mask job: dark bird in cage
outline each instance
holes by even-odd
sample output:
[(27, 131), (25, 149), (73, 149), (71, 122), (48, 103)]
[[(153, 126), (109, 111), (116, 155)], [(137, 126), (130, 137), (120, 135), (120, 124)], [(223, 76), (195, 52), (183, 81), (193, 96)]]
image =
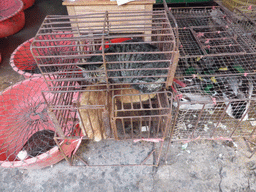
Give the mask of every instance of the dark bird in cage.
[[(171, 63), (166, 61), (166, 56), (161, 53), (153, 53), (156, 52), (160, 52), (160, 50), (155, 46), (137, 39), (133, 39), (131, 40), (125, 41), (119, 44), (114, 44), (104, 50), (105, 53), (118, 53), (111, 55), (105, 55), (105, 57), (107, 70), (116, 70), (114, 71), (108, 71), (107, 73), (110, 83), (116, 83), (120, 84), (124, 83), (129, 84), (135, 89), (143, 93), (151, 93), (160, 90), (163, 86), (167, 78), (169, 64)], [(83, 76), (88, 80), (92, 77), (98, 76), (105, 77), (104, 70), (102, 64), (96, 64), (99, 63), (103, 63), (103, 59), (102, 55), (98, 56), (93, 56), (87, 59), (88, 64), (77, 66), (83, 70)], [(92, 71), (94, 70), (100, 70), (103, 72), (85, 72), (88, 71)], [(128, 54), (128, 52), (132, 52), (132, 54)], [(164, 68), (162, 69), (154, 69), (156, 68)], [(131, 69), (139, 69), (137, 70), (129, 70)]]
[[(253, 84), (254, 79), (250, 77), (240, 76), (220, 76), (216, 77), (212, 76), (206, 77), (202, 77), (197, 74), (196, 78), (186, 79), (183, 81), (188, 84), (185, 80), (190, 80), (190, 85), (187, 87), (179, 89), (184, 92), (183, 97), (180, 101), (180, 110), (185, 109), (201, 109), (201, 105), (197, 104), (198, 105), (181, 105), (187, 102), (196, 103), (196, 101), (200, 102), (206, 100), (211, 101), (210, 96), (214, 98), (223, 98), (225, 105), (228, 105), (226, 112), (229, 116), (236, 119), (241, 119), (244, 115), (243, 121), (248, 120), (248, 109), (250, 105), (250, 100), (252, 96), (254, 87)], [(226, 71), (229, 69), (226, 67), (219, 69)], [(174, 102), (174, 106), (176, 107), (178, 103)], [(236, 101), (231, 101), (229, 105), (229, 100), (238, 100)], [(209, 108), (213, 108), (213, 105), (209, 105)], [(222, 72), (217, 74), (227, 74)]]
[(236, 119), (240, 119), (245, 115), (243, 119), (243, 121), (248, 119), (248, 109), (250, 105), (250, 101), (253, 91), (253, 83), (251, 79), (247, 77), (243, 76), (231, 76), (227, 77), (216, 77), (217, 84), (216, 82), (215, 88), (217, 92), (217, 94), (220, 94), (224, 99), (226, 105), (228, 105), (230, 100), (236, 99), (238, 101), (232, 101), (225, 112), (231, 117)]
[(35, 157), (46, 152), (55, 146), (56, 146), (56, 144), (54, 140), (54, 136), (55, 132), (51, 130), (42, 130), (33, 134), (24, 145), (22, 148), (22, 150), (18, 153), (17, 157), (21, 160), (24, 160), (29, 157)]
[[(203, 96), (210, 96), (216, 98), (223, 98), (226, 105), (229, 105), (226, 111), (229, 116), (236, 119), (241, 119), (244, 115), (243, 121), (248, 119), (248, 109), (250, 105), (250, 99), (253, 93), (253, 85), (254, 79), (250, 77), (240, 76), (228, 76), (228, 74), (237, 73), (246, 73), (242, 67), (239, 63), (235, 62), (231, 65), (227, 65), (224, 61), (216, 60), (211, 57), (199, 58), (189, 58), (185, 60), (184, 65), (185, 69), (184, 71), (184, 75), (190, 75), (194, 74), (196, 78), (186, 79), (184, 77), (184, 82), (190, 86), (180, 89), (184, 91), (188, 90), (189, 93), (185, 92), (183, 96), (188, 96), (190, 99), (184, 98), (179, 102), (182, 103), (187, 101), (191, 102), (202, 101)], [(193, 108), (189, 105), (188, 107), (192, 109), (198, 107), (195, 104)], [(229, 100), (236, 100), (238, 101), (233, 101), (229, 104)], [(222, 76), (211, 76), (215, 74)], [(208, 75), (206, 76), (200, 76), (202, 75)], [(204, 91), (201, 93), (199, 92)]]

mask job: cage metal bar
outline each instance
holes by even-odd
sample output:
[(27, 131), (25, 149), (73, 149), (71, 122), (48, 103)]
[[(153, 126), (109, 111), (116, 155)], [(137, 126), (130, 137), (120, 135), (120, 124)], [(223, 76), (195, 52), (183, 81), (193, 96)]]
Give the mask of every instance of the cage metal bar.
[[(47, 84), (49, 87), (49, 93), (53, 94), (53, 99), (48, 100), (47, 102), (56, 122), (59, 126), (57, 131), (58, 135), (54, 139), (73, 139), (77, 137), (70, 134), (81, 118), (80, 109), (86, 109), (103, 110), (102, 115), (105, 131), (101, 130), (101, 135), (103, 139), (103, 132), (112, 132), (108, 139), (119, 139), (117, 120), (121, 122), (121, 130), (126, 133), (126, 124), (130, 124), (131, 128), (131, 135), (122, 134), (122, 139), (149, 137), (165, 138), (171, 119), (170, 98), (165, 98), (167, 93), (159, 91), (155, 91), (156, 96), (154, 101), (149, 94), (140, 93), (128, 95), (124, 92), (132, 88), (129, 82), (119, 82), (115, 83), (109, 82), (110, 78), (120, 81), (123, 77), (109, 76), (110, 72), (137, 71), (141, 71), (139, 78), (151, 77), (152, 78), (164, 78), (164, 80), (154, 84), (164, 84), (163, 89), (171, 85), (178, 60), (177, 38), (178, 38), (177, 28), (173, 29), (169, 23), (173, 18), (172, 14), (165, 11), (152, 11), (148, 12), (139, 12), (114, 13), (110, 12), (87, 14), (80, 16), (48, 16), (43, 23), (38, 32), (34, 41), (31, 49), (36, 59), (38, 65), (44, 77), (48, 77)], [(145, 68), (133, 69), (107, 69), (107, 65), (114, 65), (119, 63), (107, 61), (106, 56), (123, 55), (118, 53), (105, 53), (105, 46), (113, 46), (118, 43), (109, 42), (114, 38), (132, 37), (133, 38), (144, 39), (146, 43), (152, 46), (156, 46), (159, 50), (152, 52), (141, 51), (140, 53), (145, 55), (158, 54), (163, 54), (165, 57), (159, 60), (140, 61), (141, 64), (149, 64)], [(97, 62), (92, 64), (103, 65), (103, 69), (104, 77), (99, 76), (86, 78), (84, 72), (79, 70), (77, 66), (91, 64), (88, 60), (93, 56), (102, 56), (102, 62)], [(106, 93), (107, 98), (102, 106), (96, 103), (83, 105), (79, 103), (83, 93), (96, 91), (99, 94), (94, 94), (96, 100), (100, 93)], [(146, 161), (153, 155), (154, 161), (152, 166), (158, 166), (163, 146), (163, 141), (158, 152), (154, 148), (140, 164), (147, 165)], [(121, 92), (120, 97), (125, 96), (131, 100), (129, 109), (122, 101), (116, 109), (116, 101), (108, 100), (108, 97), (116, 97), (115, 91)], [(95, 88), (94, 84), (89, 82), (85, 82), (85, 80), (95, 80), (105, 78), (104, 88), (96, 88), (96, 90), (89, 90)], [(163, 70), (169, 72), (165, 75), (149, 75), (142, 73), (146, 70), (150, 73)], [(151, 67), (150, 65), (158, 62), (168, 62), (168, 67)], [(122, 63), (132, 65), (139, 63), (135, 61), (125, 61)], [(100, 69), (87, 71), (91, 73), (101, 73)], [(82, 128), (83, 135), (83, 139), (88, 139), (86, 136), (86, 130)], [(133, 85), (137, 85), (149, 84), (150, 82), (135, 83)], [(124, 21), (134, 23), (128, 24), (117, 24)], [(65, 158), (70, 164), (75, 163), (67, 157)], [(129, 51), (125, 55), (132, 55), (134, 52)], [(134, 96), (138, 96), (138, 101), (133, 101)], [(140, 127), (145, 126), (146, 132), (136, 126)], [(129, 88), (120, 88), (117, 86), (129, 86)], [(134, 75), (128, 75), (124, 77), (128, 79)], [(92, 132), (94, 133), (92, 122), (90, 122)], [(136, 41), (129, 44), (141, 44)], [(92, 166), (85, 161), (85, 166)], [(90, 25), (92, 18), (96, 21)], [(91, 121), (88, 112), (86, 117)], [(96, 113), (97, 118), (102, 114)], [(73, 154), (71, 159), (77, 155)], [(62, 134), (58, 134), (61, 129)], [(131, 28), (135, 31), (130, 32)], [(137, 19), (134, 17), (137, 13)], [(70, 122), (71, 126), (67, 125)], [(83, 25), (85, 22), (87, 26)]]
[[(246, 112), (241, 118), (234, 129), (230, 135), (231, 138), (240, 125), (245, 116), (247, 115), (251, 106), (251, 104)], [(250, 100), (251, 102), (251, 99)]]
[(219, 126), (225, 115), (225, 110), (226, 112), (228, 108), (231, 104), (231, 102), (230, 100), (227, 106), (226, 106), (221, 115), (220, 118), (217, 123), (213, 130), (211, 137), (214, 137), (217, 127)]

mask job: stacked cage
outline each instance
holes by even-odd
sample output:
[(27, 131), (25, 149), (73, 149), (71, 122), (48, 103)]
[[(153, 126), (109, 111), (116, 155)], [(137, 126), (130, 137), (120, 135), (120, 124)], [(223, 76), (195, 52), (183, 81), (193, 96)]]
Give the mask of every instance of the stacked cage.
[(237, 8), (239, 7), (240, 8), (247, 6), (254, 5), (256, 5), (255, 1), (253, 0), (222, 0), (222, 4), (226, 7), (231, 11), (233, 11)]
[(239, 22), (227, 11), (221, 7), (195, 7), (193, 8), (172, 8), (171, 11), (177, 21), (180, 41), (180, 58), (175, 77), (179, 83), (174, 83), (172, 89), (175, 93), (173, 105), (174, 119), (171, 135), (173, 140), (186, 140), (188, 141), (198, 139), (229, 139), (242, 136), (248, 137), (255, 134), (255, 120), (256, 116), (255, 111), (255, 66), (256, 62), (255, 45), (255, 39), (245, 33), (245, 29), (239, 25)]
[(243, 6), (235, 8), (234, 11), (235, 17), (237, 21), (245, 30), (245, 32), (255, 40), (256, 40), (256, 5), (246, 5), (248, 6)]
[[(237, 7), (233, 10), (234, 16), (236, 20), (237, 23), (245, 30), (246, 34), (246, 36), (248, 36), (254, 40), (255, 43), (256, 39), (256, 4), (251, 2), (247, 2), (245, 5)], [(256, 151), (256, 147), (255, 134), (251, 134), (251, 136), (249, 137), (244, 137), (245, 142), (247, 147), (248, 147), (248, 154), (245, 154), (250, 158), (254, 155)]]
[[(171, 14), (167, 10), (155, 10), (157, 11), (115, 12), (89, 13), (77, 16), (47, 16), (41, 26), (31, 46), (32, 52), (40, 70), (50, 90), (45, 93), (52, 95), (51, 99), (46, 100), (48, 107), (48, 113), (54, 123), (56, 132), (55, 140), (72, 139), (78, 139), (77, 134), (84, 139), (98, 141), (106, 139), (142, 141), (163, 141), (169, 131), (172, 115), (172, 95), (167, 89), (172, 83), (179, 56), (177, 42), (177, 32), (170, 25)], [(157, 154), (161, 154), (161, 147)]]

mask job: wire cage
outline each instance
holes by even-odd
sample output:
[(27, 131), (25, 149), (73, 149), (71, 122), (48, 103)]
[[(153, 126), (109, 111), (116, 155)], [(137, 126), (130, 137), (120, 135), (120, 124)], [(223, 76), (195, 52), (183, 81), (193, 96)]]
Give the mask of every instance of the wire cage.
[[(75, 16), (47, 16), (41, 26), (32, 44), (31, 49), (38, 66), (48, 85), (49, 91), (53, 96), (50, 100), (46, 99), (49, 110), (49, 115), (59, 136), (55, 139), (76, 139), (80, 137), (73, 137), (72, 132), (77, 126), (81, 128), (83, 139), (98, 141), (106, 139), (161, 142), (160, 149), (151, 151), (150, 155), (157, 154), (158, 158), (161, 153), (161, 147), (170, 127), (172, 115), (171, 111), (172, 95), (167, 89), (172, 83), (179, 56), (178, 47), (178, 35), (176, 27), (171, 27), (169, 20), (173, 18), (168, 10), (114, 12), (91, 13)], [(69, 34), (71, 37), (63, 37), (62, 34)], [(91, 165), (88, 161), (85, 165)], [(147, 153), (145, 159), (149, 158)], [(63, 41), (68, 42), (63, 45)], [(146, 164), (143, 160), (141, 164)], [(154, 164), (159, 164), (157, 160)]]
[[(70, 165), (100, 166), (119, 165), (144, 165), (157, 166), (159, 163), (164, 139), (169, 131), (172, 117), (171, 111), (172, 107), (172, 94), (167, 91), (163, 91), (150, 94), (143, 94), (136, 92), (134, 95), (134, 89), (121, 89), (111, 90), (109, 93), (105, 90), (107, 85), (99, 85), (96, 87), (88, 87), (89, 90), (93, 88), (98, 91), (90, 91), (79, 90), (81, 92), (73, 92), (72, 96), (66, 97), (69, 101), (69, 105), (52, 105), (48, 101), (49, 110), (49, 114), (55, 126), (55, 130), (59, 133), (55, 140), (64, 138), (78, 140), (80, 137), (65, 134), (72, 133), (78, 126), (81, 127), (83, 139), (98, 141), (107, 139), (110, 143), (103, 141), (98, 143), (94, 142), (92, 143), (84, 142), (79, 152), (71, 158), (66, 158)], [(125, 153), (121, 147), (122, 146), (130, 147), (125, 151), (135, 150), (135, 153), (140, 153), (140, 157), (132, 158), (127, 155), (120, 156), (120, 153)], [(55, 95), (51, 101), (60, 100), (65, 101)], [(122, 94), (123, 91), (127, 94)], [(143, 146), (147, 148), (146, 151)]]
[(237, 19), (228, 10), (221, 6), (214, 6), (211, 7), (171, 8), (171, 11), (175, 18), (177, 22), (179, 28), (179, 32), (180, 46), (179, 48), (181, 56), (192, 56), (221, 55), (232, 54), (236, 55), (240, 54), (241, 55), (247, 53), (255, 53), (255, 40), (249, 36), (245, 34), (246, 32)]
[[(141, 90), (141, 92), (153, 92), (171, 83), (172, 78), (168, 71), (176, 71), (168, 69), (175, 69), (178, 55), (176, 40), (173, 29), (170, 26), (168, 17), (166, 11), (155, 11), (151, 12), (136, 12), (136, 17), (133, 12), (115, 13), (108, 12), (104, 13), (95, 13), (78, 16), (48, 16), (43, 23), (32, 45), (33, 53), (41, 71), (45, 76), (49, 76), (50, 80), (48, 82), (50, 89), (58, 88), (57, 81), (82, 81), (83, 85), (82, 88), (95, 84), (96, 81), (107, 85), (108, 90), (110, 85), (119, 85), (126, 84)], [(69, 34), (73, 37), (62, 37), (59, 33)], [(116, 60), (122, 59), (123, 65), (119, 66)], [(155, 90), (145, 84), (152, 84), (154, 81)], [(125, 69), (129, 66), (138, 67), (132, 70)], [(135, 76), (141, 79), (140, 81), (132, 79), (131, 76)], [(62, 41), (69, 42), (69, 45), (61, 45)], [(119, 51), (118, 57), (113, 54), (113, 51)], [(130, 63), (126, 62), (128, 60), (135, 60)], [(131, 39), (123, 42), (122, 39)], [(108, 62), (108, 66), (104, 66), (106, 62)], [(151, 79), (146, 77), (152, 75)], [(153, 76), (157, 79), (155, 83)], [(112, 43), (115, 40), (120, 41)], [(133, 54), (136, 52), (142, 54)]]
[(180, 44), (179, 48), (181, 57), (180, 57), (175, 76), (176, 81), (171, 88), (174, 93), (173, 110), (172, 109), (174, 121), (170, 133), (171, 140), (184, 140), (188, 141), (198, 139), (229, 139), (242, 136), (249, 137), (255, 134), (255, 94), (254, 90), (255, 82), (255, 40), (245, 32), (245, 30), (240, 23), (231, 13), (221, 6), (215, 6), (213, 7), (199, 7), (171, 8), (170, 10), (177, 22), (179, 34)]
[[(236, 75), (234, 76), (205, 77), (200, 80), (197, 78), (186, 78), (191, 84), (183, 88), (178, 88), (181, 99), (176, 99), (173, 110), (177, 110), (173, 139), (183, 139), (181, 140), (201, 138), (212, 139), (224, 138), (228, 139), (241, 136), (248, 137), (255, 133), (255, 94), (252, 89), (255, 85), (255, 76), (240, 76)], [(239, 84), (237, 88), (237, 94), (236, 94), (232, 85)], [(215, 82), (212, 82), (213, 78)]]
[(237, 20), (237, 21), (245, 30), (248, 36), (251, 36), (255, 41), (256, 39), (256, 31), (255, 33), (256, 27), (256, 5), (252, 5), (248, 6), (244, 6), (240, 7), (234, 9), (234, 15)]
[(255, 1), (253, 0), (223, 0), (222, 3), (222, 4), (230, 10), (233, 11), (237, 8), (243, 7), (245, 6), (256, 5)]
[[(48, 116), (46, 103), (41, 91), (47, 90), (47, 86), (42, 77), (38, 77), (36, 78), (32, 78), (19, 82), (3, 91), (0, 95), (0, 148), (0, 166), (4, 167), (13, 168), (38, 169), (50, 166), (64, 159), (54, 140), (54, 136), (56, 133), (54, 129), (54, 125)], [(71, 140), (69, 145), (65, 140), (59, 140), (61, 146), (64, 154), (69, 155), (79, 146), (81, 140)], [(45, 97), (50, 98), (52, 94), (46, 94)]]

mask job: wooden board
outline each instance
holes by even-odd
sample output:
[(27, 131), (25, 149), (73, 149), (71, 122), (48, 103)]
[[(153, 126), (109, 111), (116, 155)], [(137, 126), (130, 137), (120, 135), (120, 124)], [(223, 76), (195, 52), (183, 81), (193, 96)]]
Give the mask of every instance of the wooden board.
[[(150, 0), (144, 1), (136, 1), (130, 2), (124, 5), (118, 6), (117, 5), (116, 1), (109, 1), (99, 0), (95, 1), (89, 0), (90, 1), (85, 0), (81, 0), (75, 1), (67, 0), (62, 3), (67, 6), (67, 10), (69, 15), (81, 15), (89, 13), (96, 13), (108, 11), (111, 12), (117, 12), (121, 13), (128, 12), (152, 11), (154, 1)], [(147, 35), (144, 38), (145, 41), (151, 41), (151, 30), (147, 30), (152, 27), (152, 23), (151, 16), (139, 16), (135, 13), (131, 14), (127, 13), (127, 17), (122, 16), (122, 17), (115, 16), (109, 17), (110, 23), (109, 30), (115, 33), (141, 33)], [(104, 24), (104, 17), (99, 18), (88, 18), (84, 20), (79, 20), (74, 19), (73, 22), (81, 22), (78, 24), (72, 24), (72, 26), (75, 26), (82, 30), (90, 30), (93, 34), (95, 30), (96, 31), (102, 31)], [(116, 20), (114, 21), (111, 22), (111, 20)]]
[[(104, 5), (117, 5), (117, 3), (116, 1), (104, 0), (75, 0), (77, 1), (71, 0), (66, 0), (61, 4), (66, 5), (71, 5), (75, 6), (73, 5), (80, 6), (89, 5), (93, 6)], [(151, 4), (155, 3), (155, 0), (135, 0), (137, 1), (133, 1), (128, 3), (124, 5), (121, 6), (132, 5), (138, 5), (142, 4), (143, 5), (147, 4)]]

